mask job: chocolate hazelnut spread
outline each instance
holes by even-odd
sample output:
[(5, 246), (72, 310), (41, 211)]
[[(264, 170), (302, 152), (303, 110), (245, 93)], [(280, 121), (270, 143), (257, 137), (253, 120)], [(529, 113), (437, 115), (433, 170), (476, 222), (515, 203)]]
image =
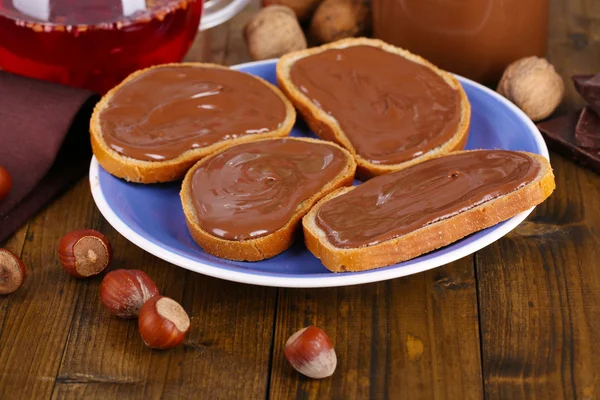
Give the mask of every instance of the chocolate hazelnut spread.
[(100, 113), (100, 122), (104, 138), (109, 147), (120, 154), (139, 160), (154, 161), (173, 159), (188, 150), (205, 147), (224, 140), (234, 139), (241, 136), (271, 131), (279, 128), (286, 118), (285, 104), (271, 89), (258, 80), (244, 73), (228, 69), (192, 66), (166, 66), (152, 69), (125, 84), (116, 91), (110, 99), (107, 108)]
[(323, 143), (316, 143), (293, 139), (276, 139), (254, 142), (235, 146), (205, 161), (193, 174), (191, 190), (194, 206), (202, 229), (217, 237), (229, 240), (241, 240), (255, 238), (270, 234), (285, 226), (301, 203), (319, 191), (345, 169), (348, 157), (337, 147)]
[(424, 57), (440, 67), (450, 71), (486, 84), (495, 83), (500, 77), (504, 69), (512, 62), (520, 58), (534, 55), (542, 57), (546, 54), (548, 27), (548, 0), (372, 0), (374, 36), (397, 46), (405, 48)]
[(293, 83), (315, 104), (336, 119), (358, 154), (374, 164), (397, 164), (417, 157), (445, 143), (456, 133), (460, 120), (461, 113), (459, 92), (450, 86), (438, 75), (428, 68), (399, 56), (371, 46), (354, 46), (341, 49), (330, 49), (298, 60), (291, 67), (290, 76)]
[(338, 248), (352, 248), (371, 245), (404, 235), (428, 225), (445, 219), (476, 206), (519, 189), (532, 181), (538, 175), (540, 167), (531, 157), (523, 153), (500, 150), (484, 150), (455, 154), (427, 161), (397, 172), (377, 177), (360, 185), (355, 189), (329, 201), (320, 208), (316, 216), (316, 223), (326, 234), (329, 241)]

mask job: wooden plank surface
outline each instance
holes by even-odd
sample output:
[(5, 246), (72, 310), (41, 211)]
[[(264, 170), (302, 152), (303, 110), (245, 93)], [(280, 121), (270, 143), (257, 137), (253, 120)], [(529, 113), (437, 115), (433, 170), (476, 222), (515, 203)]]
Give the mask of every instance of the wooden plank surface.
[[(178, 268), (145, 253), (114, 232), (109, 226), (104, 227), (118, 250), (115, 256), (116, 267), (144, 269), (154, 279), (164, 294), (181, 302), (190, 315), (192, 323), (189, 336), (184, 346), (168, 351), (151, 351), (141, 342), (135, 322), (119, 320), (104, 311), (98, 299), (98, 281), (85, 287), (80, 298), (54, 392), (54, 398), (96, 398), (101, 399), (114, 397), (135, 398), (245, 398), (263, 399), (266, 393), (276, 289), (237, 284), (207, 277)], [(226, 24), (199, 35), (185, 60), (224, 63), (232, 45), (230, 38), (230, 25)]]
[[(4, 248), (20, 256), (22, 252), (26, 237), (27, 232), (28, 230), (29, 222), (22, 227), (10, 238), (4, 243), (0, 243), (0, 248)], [(10, 300), (12, 296), (0, 296), (0, 334), (4, 330), (4, 326), (7, 322), (6, 318), (9, 305), (13, 304), (11, 300)], [(28, 284), (27, 279), (24, 285)], [(9, 325), (12, 322), (8, 321)], [(0, 344), (1, 347), (1, 341)]]
[(115, 242), (125, 250), (118, 257), (124, 265), (133, 265), (144, 270), (155, 279), (164, 294), (180, 302), (190, 315), (192, 323), (190, 333), (183, 346), (167, 351), (149, 350), (139, 338), (136, 321), (125, 321), (109, 315), (103, 308), (98, 297), (98, 284), (87, 285), (81, 294), (62, 364), (56, 382), (55, 398), (74, 398), (99, 399), (114, 398), (209, 398), (230, 399), (234, 398), (263, 399), (266, 391), (275, 293), (274, 289), (237, 284), (203, 276), (170, 265), (154, 257), (127, 246), (124, 238)]
[(92, 202), (80, 200), (90, 197), (87, 182), (83, 181), (31, 221), (22, 252), (22, 258), (28, 269), (28, 275), (24, 286), (18, 291), (4, 299), (7, 305), (5, 322), (0, 333), (0, 362), (3, 372), (0, 376), (0, 393), (11, 398), (49, 398), (54, 386), (54, 382), (65, 346), (76, 304), (82, 285), (64, 272), (57, 259), (56, 246), (63, 233), (83, 227), (95, 227), (99, 219), (99, 214)]
[[(6, 326), (0, 325), (0, 362), (3, 372), (0, 376), (0, 398), (156, 398), (249, 398), (263, 399), (267, 391), (269, 362), (272, 339), (276, 289), (237, 284), (202, 276), (168, 264), (144, 252), (119, 235), (103, 219), (92, 201), (87, 180), (83, 180), (34, 219), (28, 231), (26, 226), (2, 246), (21, 254), (31, 273), (25, 286), (13, 295), (0, 298), (0, 321), (7, 321)], [(95, 228), (106, 234), (116, 249), (112, 268), (137, 268), (146, 271), (155, 281), (164, 294), (181, 302), (190, 315), (192, 323), (190, 333), (183, 346), (170, 351), (154, 351), (146, 348), (139, 336), (136, 321), (125, 321), (107, 314), (99, 300), (99, 278), (80, 281), (73, 279), (64, 272), (57, 259), (55, 246), (64, 233), (77, 228)], [(241, 23), (233, 21), (233, 29), (229, 23), (199, 35), (185, 60), (220, 63), (245, 61), (239, 51)], [(236, 43), (229, 40), (231, 30), (236, 32)], [(237, 17), (247, 19), (249, 10)], [(232, 47), (238, 53), (227, 55)]]
[[(324, 398), (347, 399), (478, 399), (483, 396), (477, 316), (477, 303), (472, 256), (438, 269), (404, 278), (372, 284), (339, 288), (298, 290), (294, 289), (280, 289), (270, 391), (272, 399), (319, 399)], [(288, 337), (297, 330), (313, 323), (328, 332), (338, 353), (338, 369), (331, 379), (319, 380), (306, 379), (294, 371), (283, 357), (283, 347)]]
[[(600, 399), (600, 351), (594, 344), (600, 342), (600, 257), (600, 177), (555, 154), (550, 155), (556, 177), (557, 189), (550, 199), (536, 209), (532, 216), (505, 238), (478, 253), (476, 261), (479, 291), (483, 362), (486, 398)], [(592, 0), (551, 1), (549, 57), (565, 80), (567, 88), (563, 110), (580, 107), (582, 102), (572, 86), (569, 76), (576, 73), (592, 73), (600, 71), (600, 38), (598, 34), (600, 3)]]
[[(87, 180), (82, 180), (1, 246), (21, 254), (30, 272), (24, 287), (13, 295), (0, 298), (0, 398), (272, 398), (276, 399), (365, 398), (415, 399), (496, 398), (600, 398), (600, 351), (592, 344), (600, 340), (600, 177), (552, 154), (558, 189), (527, 221), (497, 243), (472, 256), (432, 271), (391, 281), (351, 287), (324, 289), (271, 289), (220, 281), (174, 267), (140, 250), (116, 233), (101, 217), (90, 196)], [(80, 228), (97, 228), (109, 236), (115, 248), (114, 268), (140, 268), (154, 278), (165, 294), (181, 302), (192, 318), (191, 333), (183, 346), (170, 351), (151, 351), (142, 344), (135, 322), (111, 317), (101, 306), (98, 296), (99, 279), (76, 281), (64, 273), (57, 260), (55, 245), (65, 232)], [(563, 76), (600, 71), (600, 48), (598, 32), (600, 5), (593, 0), (552, 0), (549, 57)], [(283, 345), (291, 333), (311, 323), (327, 330), (338, 352), (338, 368), (333, 378), (314, 382), (295, 373), (283, 357)], [(185, 60), (233, 64), (248, 61), (241, 29), (259, 5), (257, 1), (229, 23), (199, 35)], [(561, 108), (565, 110), (582, 105), (567, 79), (567, 99)]]

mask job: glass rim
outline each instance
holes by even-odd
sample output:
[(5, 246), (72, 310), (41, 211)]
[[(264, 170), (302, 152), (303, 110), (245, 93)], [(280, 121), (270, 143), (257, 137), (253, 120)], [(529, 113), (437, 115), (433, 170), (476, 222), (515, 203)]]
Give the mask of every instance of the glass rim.
[(91, 24), (70, 24), (52, 21), (42, 21), (33, 19), (17, 18), (7, 13), (0, 10), (0, 16), (15, 22), (19, 26), (29, 28), (41, 32), (62, 31), (71, 32), (76, 31), (80, 32), (88, 30), (110, 30), (119, 29), (142, 22), (149, 22), (155, 19), (162, 19), (167, 15), (181, 8), (184, 9), (193, 3), (205, 1), (203, 0), (170, 0), (165, 4), (141, 11), (140, 9), (140, 14), (132, 18), (125, 16), (118, 17), (109, 22), (102, 22)]

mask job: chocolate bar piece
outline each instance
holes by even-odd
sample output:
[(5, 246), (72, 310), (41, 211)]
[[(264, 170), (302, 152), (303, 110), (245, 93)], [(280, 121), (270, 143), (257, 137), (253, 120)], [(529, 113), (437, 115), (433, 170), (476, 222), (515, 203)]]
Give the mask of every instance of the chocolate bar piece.
[(600, 149), (600, 118), (590, 107), (585, 107), (581, 113), (575, 129), (575, 138), (578, 145), (582, 147), (594, 149)]
[(576, 89), (583, 98), (588, 104), (596, 113), (600, 115), (600, 74), (592, 76), (584, 75), (576, 75), (572, 77), (574, 84)]
[(582, 95), (583, 87), (585, 83), (586, 82), (590, 79), (594, 77), (594, 75), (572, 75), (571, 78), (573, 82), (575, 88), (580, 95)]
[(571, 159), (578, 162), (585, 167), (590, 169), (600, 174), (600, 149), (589, 149), (578, 146), (576, 141), (574, 132), (581, 112), (577, 111), (536, 124), (544, 137), (550, 149)]

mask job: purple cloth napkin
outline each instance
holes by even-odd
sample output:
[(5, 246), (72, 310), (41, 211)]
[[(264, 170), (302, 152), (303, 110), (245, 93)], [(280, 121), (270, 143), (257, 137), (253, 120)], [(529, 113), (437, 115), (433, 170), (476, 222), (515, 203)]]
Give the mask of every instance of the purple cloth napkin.
[(0, 243), (7, 238), (54, 197), (87, 172), (91, 155), (89, 139), (89, 119), (99, 96), (91, 92), (28, 78), (0, 71), (0, 164), (8, 170), (13, 180), (13, 187), (7, 198), (0, 200)]

